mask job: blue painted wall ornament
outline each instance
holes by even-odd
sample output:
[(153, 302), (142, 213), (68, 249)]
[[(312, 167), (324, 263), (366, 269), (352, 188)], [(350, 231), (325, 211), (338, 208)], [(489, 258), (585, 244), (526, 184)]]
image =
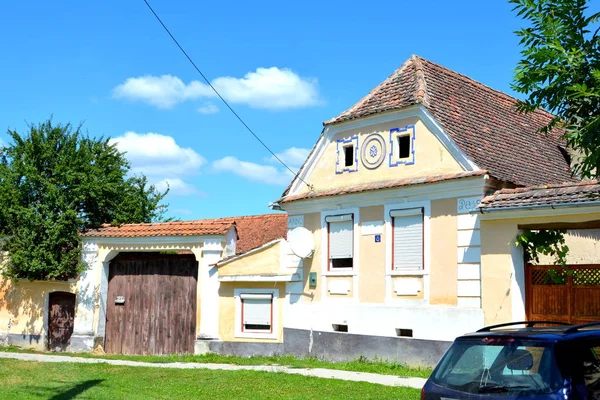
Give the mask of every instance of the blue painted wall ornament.
[[(390, 144), (389, 161), (389, 167), (395, 167), (402, 164), (407, 165), (411, 165), (415, 164), (415, 147), (414, 143), (416, 138), (416, 132), (415, 125), (408, 125), (403, 128), (394, 128), (390, 129), (389, 133), (390, 137), (389, 140)], [(398, 151), (399, 151), (397, 139), (400, 136), (405, 136), (409, 136), (410, 146), (409, 157), (400, 159), (398, 156)]]
[(374, 169), (380, 166), (383, 162), (385, 158), (386, 152), (386, 144), (385, 140), (381, 134), (377, 133), (373, 133), (368, 136), (364, 139), (361, 149), (361, 159), (364, 166), (368, 169)]

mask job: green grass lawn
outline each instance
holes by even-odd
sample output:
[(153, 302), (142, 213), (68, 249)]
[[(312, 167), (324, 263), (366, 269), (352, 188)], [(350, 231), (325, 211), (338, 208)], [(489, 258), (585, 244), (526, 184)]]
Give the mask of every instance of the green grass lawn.
[[(351, 371), (364, 372), (410, 377), (418, 377), (427, 378), (431, 373), (431, 369), (419, 369), (409, 368), (399, 363), (392, 363), (362, 359), (349, 362), (332, 363), (313, 358), (299, 359), (292, 356), (258, 357), (252, 357), (248, 358), (215, 354), (197, 355), (143, 356), (107, 355), (97, 355), (86, 353), (59, 353), (63, 355), (93, 358), (117, 359), (158, 363), (183, 362), (212, 363), (218, 363), (240, 365), (283, 365), (298, 368), (322, 368)], [(0, 347), (0, 351), (19, 352), (46, 354), (29, 350), (25, 350), (14, 347)]]
[(108, 399), (112, 400), (123, 399), (272, 399), (381, 399), (418, 400), (420, 391), (416, 389), (391, 387), (359, 382), (353, 382), (276, 373), (248, 371), (181, 370), (156, 368), (111, 366), (102, 364), (48, 363), (42, 363), (0, 359), (0, 399)]

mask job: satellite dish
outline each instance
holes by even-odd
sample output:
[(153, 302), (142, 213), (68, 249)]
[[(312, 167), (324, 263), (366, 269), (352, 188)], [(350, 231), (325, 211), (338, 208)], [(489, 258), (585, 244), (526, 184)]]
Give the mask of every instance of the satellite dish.
[(292, 253), (302, 259), (306, 258), (311, 257), (314, 252), (315, 248), (314, 239), (312, 233), (307, 229), (303, 227), (297, 227), (288, 232), (288, 240)]

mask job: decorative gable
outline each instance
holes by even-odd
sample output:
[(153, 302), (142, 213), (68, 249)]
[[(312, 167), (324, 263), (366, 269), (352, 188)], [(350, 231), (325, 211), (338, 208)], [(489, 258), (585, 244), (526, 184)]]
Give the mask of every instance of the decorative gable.
[[(473, 168), (466, 168), (457, 161), (452, 153), (455, 149), (447, 148), (450, 141), (442, 142), (432, 130), (419, 116), (406, 117), (396, 112), (396, 118), (390, 118), (386, 121), (379, 121), (375, 118), (368, 124), (360, 124), (350, 123), (326, 129), (323, 140), (313, 152), (312, 168), (306, 178), (314, 191), (318, 191), (386, 181), (458, 173)], [(293, 193), (301, 193), (310, 190), (304, 185), (300, 185)]]

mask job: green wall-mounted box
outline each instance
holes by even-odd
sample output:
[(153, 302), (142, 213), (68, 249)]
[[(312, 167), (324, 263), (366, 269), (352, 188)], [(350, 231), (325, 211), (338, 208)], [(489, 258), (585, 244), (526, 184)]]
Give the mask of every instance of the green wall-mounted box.
[(309, 272), (309, 286), (312, 287), (316, 287), (317, 285), (317, 273), (315, 272)]

